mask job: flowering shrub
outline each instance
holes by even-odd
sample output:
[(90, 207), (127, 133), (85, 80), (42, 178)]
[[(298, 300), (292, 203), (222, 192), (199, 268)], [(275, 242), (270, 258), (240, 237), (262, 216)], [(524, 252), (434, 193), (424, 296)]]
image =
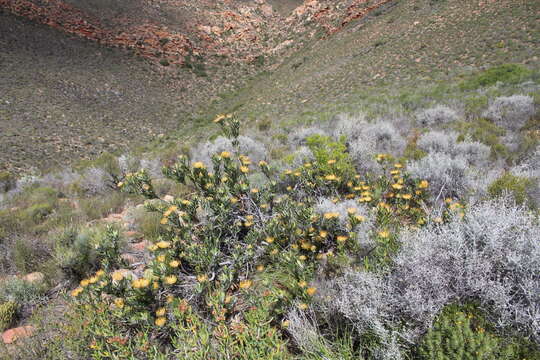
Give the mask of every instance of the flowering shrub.
[[(426, 200), (428, 181), (410, 178), (401, 164), (385, 153), (374, 157), (383, 171), (379, 177), (363, 177), (356, 172), (343, 143), (318, 135), (307, 137), (306, 142), (314, 158), (298, 168), (287, 170), (276, 179), (263, 159), (257, 163), (241, 152), (243, 139), (238, 134), (239, 123), (235, 118), (223, 116), (217, 119), (232, 148), (210, 155), (210, 164), (180, 156), (174, 165), (162, 169), (165, 177), (192, 189), (188, 198), (158, 199), (147, 170), (129, 173), (117, 184), (120, 190), (146, 196), (145, 209), (160, 215), (163, 230), (150, 247), (151, 259), (143, 268), (132, 271), (119, 268), (120, 263), (114, 261), (116, 250), (106, 250), (110, 258), (101, 256), (101, 269), (81, 281), (72, 294), (82, 309), (90, 308), (108, 314), (107, 319), (126, 344), (136, 344), (127, 335), (134, 331), (144, 331), (172, 346), (179, 355), (203, 359), (215, 356), (249, 354), (242, 358), (283, 358), (288, 352), (281, 328), (286, 326), (285, 316), (291, 307), (304, 311), (318, 292), (312, 281), (317, 273), (337, 274), (350, 264), (370, 268), (387, 264), (398, 247), (393, 229), (400, 220), (422, 225), (427, 217), (421, 206)], [(95, 341), (92, 345), (95, 352), (104, 351), (112, 335), (105, 335), (99, 329), (102, 320), (98, 317), (94, 326), (89, 328)], [(252, 173), (257, 173), (268, 178), (261, 187), (254, 186)]]

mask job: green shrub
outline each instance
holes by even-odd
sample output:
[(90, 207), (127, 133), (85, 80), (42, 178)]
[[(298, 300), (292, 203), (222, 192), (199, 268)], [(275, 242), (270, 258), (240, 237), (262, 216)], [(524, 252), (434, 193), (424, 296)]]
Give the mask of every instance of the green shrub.
[(120, 254), (123, 244), (120, 238), (119, 231), (111, 226), (103, 228), (84, 228), (80, 229), (72, 227), (64, 229), (59, 233), (55, 235), (56, 239), (55, 244), (55, 258), (60, 268), (69, 276), (79, 279), (89, 274), (90, 272), (100, 268), (108, 269), (121, 264)]
[(485, 319), (484, 314), (477, 309), (473, 304), (462, 306), (452, 305), (445, 307), (431, 328), (421, 341), (418, 350), (418, 358), (426, 360), (482, 360), (486, 359), (493, 360), (528, 360), (537, 359), (540, 354), (538, 347), (526, 339), (508, 336), (500, 336), (494, 332), (492, 324)]
[(344, 140), (335, 141), (330, 137), (316, 134), (306, 138), (306, 142), (313, 154), (318, 165), (319, 170), (324, 174), (332, 174), (343, 179), (341, 181), (347, 181), (353, 178), (355, 170), (347, 150)]
[(41, 284), (31, 283), (15, 277), (14, 277), (3, 280), (0, 284), (0, 302), (16, 302), (19, 306), (28, 305), (39, 303), (46, 289), (46, 284)]
[(506, 134), (506, 130), (498, 126), (488, 119), (483, 118), (479, 118), (468, 122), (458, 122), (452, 125), (459, 133), (458, 141), (463, 141), (468, 134), (473, 140), (475, 140), (491, 147), (491, 158), (497, 158), (508, 159), (510, 156), (510, 152), (506, 146), (499, 141), (500, 137)]
[(18, 308), (18, 304), (12, 301), (8, 301), (0, 304), (0, 332), (5, 330), (9, 328), (13, 323), (17, 315)]
[(98, 196), (82, 198), (79, 201), (79, 205), (82, 212), (86, 217), (87, 220), (93, 220), (100, 219), (108, 215), (122, 210), (125, 200), (126, 196), (123, 194), (118, 192), (112, 191), (111, 193), (103, 196)]
[(466, 90), (473, 90), (482, 87), (490, 86), (500, 82), (511, 84), (517, 84), (527, 79), (531, 75), (531, 71), (527, 68), (518, 64), (504, 64), (502, 65), (496, 66), (483, 71), (467, 80), (463, 81), (460, 85), (461, 89)]
[(515, 176), (507, 172), (499, 178), (489, 185), (488, 190), (489, 195), (493, 197), (497, 197), (507, 193), (511, 194), (515, 200), (519, 204), (523, 204), (530, 200), (528, 193), (529, 188), (534, 185), (533, 181), (530, 179), (525, 177)]
[(0, 193), (9, 191), (15, 184), (15, 179), (13, 175), (10, 172), (6, 171), (0, 171)]

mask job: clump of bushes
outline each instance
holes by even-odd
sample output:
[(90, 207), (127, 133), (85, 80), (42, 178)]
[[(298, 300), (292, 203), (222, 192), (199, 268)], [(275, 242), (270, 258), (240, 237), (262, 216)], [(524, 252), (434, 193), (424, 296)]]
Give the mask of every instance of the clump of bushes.
[(500, 82), (511, 84), (516, 84), (525, 81), (530, 76), (531, 72), (530, 70), (523, 66), (518, 64), (503, 64), (498, 66), (495, 66), (483, 71), (467, 80), (461, 83), (460, 87), (465, 90), (472, 90), (484, 87), (495, 85)]

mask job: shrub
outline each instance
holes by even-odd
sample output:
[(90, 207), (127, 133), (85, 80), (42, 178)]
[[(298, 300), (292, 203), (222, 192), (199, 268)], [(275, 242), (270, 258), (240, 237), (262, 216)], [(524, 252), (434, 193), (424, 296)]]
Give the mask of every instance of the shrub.
[(533, 201), (529, 196), (529, 191), (535, 186), (533, 180), (526, 177), (516, 176), (508, 172), (507, 172), (488, 186), (488, 194), (493, 197), (506, 196), (504, 195), (510, 194), (518, 204), (522, 204)]
[(110, 269), (121, 264), (120, 254), (123, 244), (120, 238), (119, 231), (108, 225), (105, 229), (97, 228), (93, 229), (85, 228), (80, 229), (74, 228), (70, 228), (62, 229), (55, 237), (55, 258), (60, 268), (67, 274), (77, 279), (82, 278), (94, 270), (99, 268)]
[(453, 158), (447, 154), (439, 153), (432, 153), (419, 160), (410, 162), (407, 168), (408, 172), (414, 177), (428, 180), (430, 185), (430, 192), (434, 198), (439, 198), (452, 197), (461, 198), (467, 195), (470, 188), (471, 178), (468, 169), (468, 163), (462, 158)]
[(458, 311), (454, 312), (443, 313), (424, 337), (421, 344), (419, 354), (422, 359), (431, 360), (489, 359), (501, 359), (499, 345), (498, 339), (481, 327), (474, 327), (472, 319), (472, 314), (468, 314)]
[(226, 137), (220, 136), (212, 142), (207, 142), (200, 145), (191, 151), (191, 159), (195, 162), (202, 162), (211, 169), (213, 165), (212, 160), (212, 155), (221, 153), (225, 151), (233, 153), (232, 152), (237, 151), (239, 156), (240, 155), (250, 154), (250, 158), (256, 163), (267, 158), (267, 151), (264, 144), (246, 136), (239, 136), (238, 139), (239, 146), (237, 150), (233, 145), (232, 140)]
[(17, 315), (18, 308), (18, 304), (12, 301), (8, 301), (0, 304), (0, 332), (5, 330), (9, 328), (13, 323)]
[(537, 343), (540, 339), (540, 329), (538, 323), (534, 320), (540, 305), (540, 297), (535, 290), (540, 286), (538, 272), (540, 261), (540, 245), (536, 240), (537, 225), (532, 215), (522, 208), (511, 205), (507, 200), (496, 200), (471, 205), (463, 219), (457, 217), (444, 225), (427, 227), (418, 231), (405, 232), (401, 238), (402, 248), (395, 259), (396, 267), (393, 280), (400, 294), (399, 303), (403, 313), (419, 324), (429, 325), (435, 314), (450, 302), (464, 302), (477, 299), (484, 310), (492, 310), (492, 319), (502, 328), (511, 328), (533, 338)]
[(41, 284), (31, 283), (15, 277), (11, 277), (2, 281), (0, 284), (0, 302), (13, 302), (17, 304), (21, 307), (24, 306), (32, 306), (41, 303), (45, 292), (45, 285)]
[(459, 118), (458, 114), (455, 111), (448, 107), (443, 105), (437, 105), (437, 106), (422, 111), (416, 114), (416, 118), (417, 124), (422, 127), (432, 127), (445, 124), (450, 122), (457, 121)]
[(117, 212), (122, 210), (126, 197), (124, 194), (117, 192), (112, 192), (112, 193), (105, 195), (89, 197), (83, 197), (78, 201), (80, 209), (85, 216), (87, 220), (93, 220), (100, 219), (112, 213)]
[(113, 188), (114, 180), (110, 173), (103, 169), (95, 167), (90, 168), (85, 170), (81, 178), (80, 183), (81, 188), (89, 195), (103, 194), (109, 191)]
[(535, 110), (533, 99), (529, 96), (519, 95), (514, 95), (512, 96), (496, 98), (490, 105), (487, 111), (482, 115), (485, 117), (495, 122), (499, 126), (514, 131), (521, 129), (534, 114)]
[(491, 158), (508, 158), (510, 155), (508, 148), (502, 144), (500, 138), (505, 135), (506, 131), (489, 120), (484, 118), (479, 118), (468, 122), (464, 122), (456, 123), (456, 127), (460, 134), (458, 141), (464, 140), (466, 136), (470, 136), (472, 140), (480, 142), (490, 147), (491, 151)]
[(10, 190), (14, 187), (16, 182), (15, 179), (11, 173), (7, 171), (0, 171), (0, 193), (4, 192), (8, 192)]
[(343, 179), (343, 181), (352, 178), (353, 174), (355, 171), (348, 155), (346, 145), (341, 141), (333, 141), (329, 136), (313, 135), (306, 139), (308, 148), (310, 149), (313, 154), (315, 161), (320, 165), (319, 169), (326, 174), (332, 174)]
[(288, 137), (289, 143), (298, 146), (303, 145), (304, 147), (307, 143), (307, 138), (308, 138), (314, 135), (318, 135), (325, 136), (327, 135), (325, 131), (319, 128), (315, 127), (308, 127), (306, 128), (301, 128), (297, 130), (292, 131)]
[(420, 149), (429, 153), (437, 152), (440, 153), (444, 153), (449, 155), (453, 155), (455, 150), (453, 149), (456, 145), (458, 135), (453, 132), (446, 133), (442, 131), (429, 131), (429, 132), (422, 134), (417, 141), (417, 145)]
[(522, 65), (514, 64), (504, 64), (492, 67), (483, 71), (460, 84), (460, 87), (465, 90), (473, 90), (481, 87), (485, 87), (497, 84), (499, 82), (511, 84), (516, 84), (525, 80), (531, 75), (531, 71)]

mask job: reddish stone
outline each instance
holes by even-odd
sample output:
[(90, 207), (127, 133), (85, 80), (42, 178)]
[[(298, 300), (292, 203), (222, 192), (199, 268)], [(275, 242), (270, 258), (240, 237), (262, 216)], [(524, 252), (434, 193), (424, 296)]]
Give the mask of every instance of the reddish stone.
[(35, 329), (33, 326), (27, 325), (28, 326), (24, 326), (10, 329), (3, 332), (2, 335), (3, 342), (6, 344), (11, 344), (17, 340), (23, 338), (25, 338), (31, 336)]
[(150, 244), (151, 243), (146, 240), (143, 240), (143, 241), (129, 245), (135, 252), (145, 252)]

